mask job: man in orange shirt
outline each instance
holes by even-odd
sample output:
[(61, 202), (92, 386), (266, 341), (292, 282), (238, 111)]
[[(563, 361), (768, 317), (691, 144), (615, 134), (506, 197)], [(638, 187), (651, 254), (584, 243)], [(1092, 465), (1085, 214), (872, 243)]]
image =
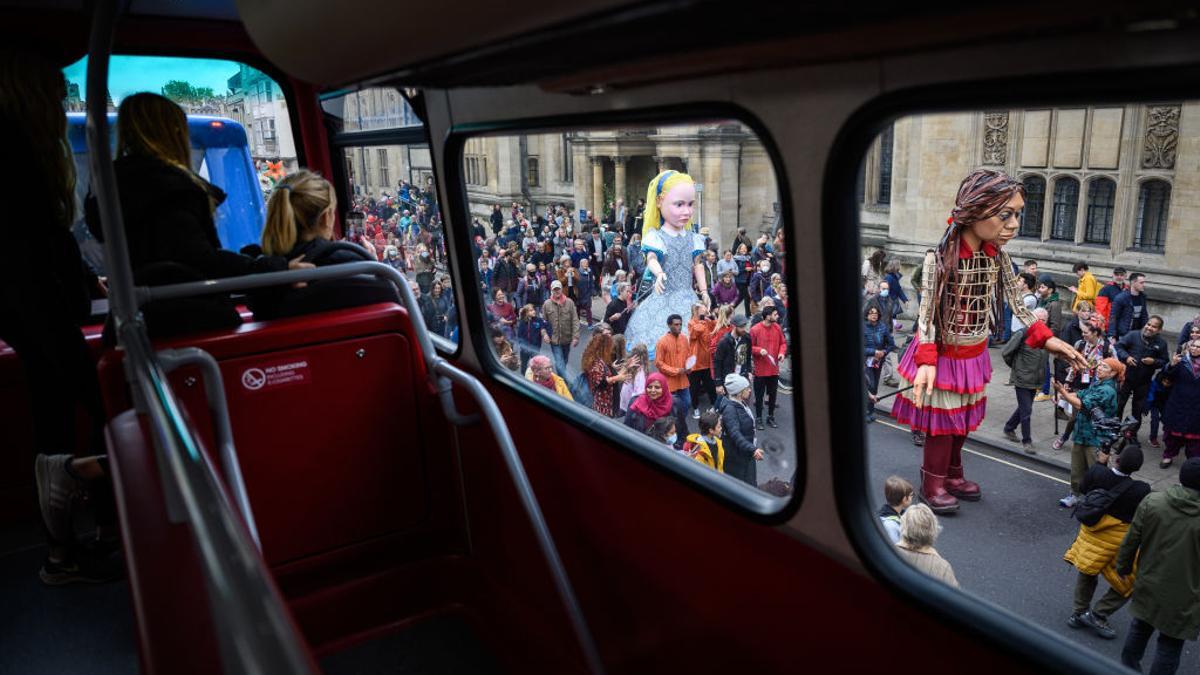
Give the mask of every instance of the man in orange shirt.
[(716, 390), (711, 375), (712, 355), (707, 348), (716, 323), (715, 318), (704, 303), (695, 303), (692, 309), (692, 316), (688, 324), (689, 331), (690, 355), (696, 358), (689, 370), (690, 392), (693, 419), (699, 420), (701, 411), (700, 397), (704, 394), (708, 396), (710, 407), (716, 405)]
[(751, 351), (753, 358), (756, 427), (761, 431), (764, 427), (762, 413), (764, 394), (767, 399), (768, 410), (766, 424), (774, 428), (779, 427), (774, 419), (777, 400), (779, 367), (778, 363), (786, 356), (787, 347), (782, 331), (777, 321), (778, 309), (773, 306), (767, 306), (762, 311), (762, 320), (751, 329)]
[(682, 446), (681, 439), (685, 438), (688, 433), (686, 420), (691, 404), (688, 373), (695, 360), (691, 355), (691, 346), (688, 337), (682, 335), (682, 316), (673, 313), (667, 319), (668, 332), (657, 341), (655, 349), (655, 365), (659, 373), (666, 376), (673, 401), (673, 412), (676, 419), (677, 431), (677, 449)]

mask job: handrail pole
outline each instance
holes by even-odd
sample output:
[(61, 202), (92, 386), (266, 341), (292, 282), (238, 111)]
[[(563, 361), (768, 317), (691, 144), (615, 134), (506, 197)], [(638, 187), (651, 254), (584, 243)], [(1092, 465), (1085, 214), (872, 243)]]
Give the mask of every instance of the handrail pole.
[(255, 518), (253, 514), (238, 458), (230, 421), (222, 376), (218, 362), (206, 351), (192, 346), (178, 349), (162, 350), (157, 353), (164, 372), (171, 372), (182, 366), (193, 365), (201, 369), (204, 380), (206, 399), (214, 427), (215, 440), (224, 476), (252, 539), (261, 553), (262, 548)]
[(434, 364), (434, 371), (463, 386), (474, 398), (492, 430), (526, 513), (534, 528), (536, 538), (547, 563), (590, 672), (601, 675), (605, 672), (599, 652), (543, 515), (508, 428), (498, 407), (491, 395), (477, 378), (438, 357)]
[(105, 261), (108, 274), (108, 295), (110, 312), (117, 328), (138, 315), (138, 306), (135, 300), (133, 276), (128, 250), (111, 150), (107, 114), (109, 59), (117, 21), (119, 0), (97, 0), (93, 6), (86, 79), (87, 111), (86, 135), (93, 192), (96, 196), (104, 239)]

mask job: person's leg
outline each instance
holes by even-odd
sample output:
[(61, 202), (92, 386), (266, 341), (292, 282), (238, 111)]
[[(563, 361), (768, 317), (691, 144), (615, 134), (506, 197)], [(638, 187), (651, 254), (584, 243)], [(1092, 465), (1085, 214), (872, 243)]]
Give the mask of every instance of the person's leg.
[(566, 371), (569, 354), (569, 345), (562, 345), (552, 344), (551, 349), (556, 373), (562, 377), (566, 377)]
[(1098, 618), (1105, 621), (1115, 613), (1128, 602), (1129, 598), (1123, 595), (1113, 588), (1109, 587), (1102, 596), (1093, 610), (1093, 614)]
[(936, 513), (952, 512), (958, 510), (958, 500), (945, 490), (945, 486), (954, 437), (945, 435), (926, 436), (923, 447), (922, 482), (920, 493), (921, 498)]
[(945, 489), (952, 495), (959, 499), (970, 501), (978, 501), (981, 497), (981, 490), (977, 483), (965, 479), (962, 461), (962, 450), (966, 439), (965, 435), (952, 436), (949, 463), (947, 469), (947, 478), (945, 482)]
[(704, 391), (708, 398), (711, 407), (715, 407), (717, 398), (716, 387), (711, 374), (711, 370), (705, 369), (701, 371), (701, 380)]
[(1145, 403), (1149, 390), (1149, 382), (1139, 385), (1134, 388), (1132, 396), (1133, 401), (1132, 410), (1133, 415), (1141, 422), (1146, 411)]
[(675, 412), (677, 428), (677, 439), (675, 445), (677, 449), (682, 447), (684, 441), (689, 432), (687, 419), (689, 411), (691, 407), (691, 398), (689, 389), (685, 388), (672, 393), (675, 399)]
[(1045, 364), (1044, 373), (1044, 380), (1041, 392), (1044, 395), (1049, 395), (1050, 391), (1050, 376), (1051, 372), (1050, 369), (1048, 360)]
[(766, 377), (755, 377), (753, 384), (754, 398), (755, 416), (758, 428), (762, 430), (764, 423), (762, 416), (764, 397), (766, 386)]
[(699, 406), (702, 390), (702, 385), (700, 381), (701, 371), (693, 371), (688, 374), (690, 394), (692, 405), (693, 417), (699, 417)]
[(1164, 447), (1162, 457), (1162, 462), (1167, 462), (1174, 459), (1185, 445), (1185, 439), (1181, 436), (1175, 434), (1171, 432), (1167, 432), (1163, 440)]
[(1023, 444), (1027, 444), (1031, 443), (1031, 417), (1034, 394), (1033, 390), (1018, 388), (1017, 392), (1018, 410)]
[(1073, 615), (1080, 615), (1088, 611), (1091, 607), (1091, 602), (1098, 583), (1098, 579), (1097, 575), (1089, 575), (1079, 572), (1077, 575), (1074, 593)]
[(766, 377), (766, 388), (767, 398), (768, 424), (774, 427), (775, 424), (774, 419), (775, 411), (777, 406), (778, 384), (779, 377), (776, 375)]
[(1149, 410), (1150, 420), (1150, 428), (1149, 439), (1152, 445), (1157, 446), (1158, 442), (1161, 419), (1161, 412), (1157, 406), (1151, 406)]
[(1159, 631), (1157, 640), (1155, 658), (1148, 675), (1174, 675), (1178, 669), (1184, 640), (1168, 636)]
[(1154, 629), (1151, 625), (1135, 617), (1132, 621), (1128, 634), (1121, 653), (1121, 663), (1141, 673), (1141, 660), (1145, 652), (1146, 647)]
[(1200, 439), (1192, 438), (1185, 439), (1185, 455), (1187, 459), (1198, 457), (1200, 457)]
[(1130, 397), (1133, 390), (1131, 386), (1127, 384), (1122, 384), (1118, 392), (1118, 406), (1116, 414), (1116, 417), (1123, 419), (1125, 407), (1127, 402)]
[(880, 368), (867, 367), (864, 372), (868, 390), (873, 395), (877, 395), (879, 382)]
[(1070, 486), (1072, 494), (1077, 496), (1081, 494), (1080, 487), (1081, 481), (1091, 463), (1087, 460), (1090, 455), (1090, 447), (1075, 443), (1072, 448), (1071, 461)]

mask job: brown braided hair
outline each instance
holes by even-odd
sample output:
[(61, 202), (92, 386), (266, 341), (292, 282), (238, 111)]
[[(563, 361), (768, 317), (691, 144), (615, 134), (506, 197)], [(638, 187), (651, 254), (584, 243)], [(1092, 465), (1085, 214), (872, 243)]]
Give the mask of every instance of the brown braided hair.
[[(933, 318), (939, 334), (944, 334), (946, 326), (951, 323), (953, 315), (963, 304), (964, 290), (958, 282), (958, 262), (962, 230), (973, 224), (997, 215), (1015, 194), (1025, 195), (1025, 185), (1001, 171), (986, 169), (976, 169), (965, 178), (960, 185), (946, 230), (936, 250), (937, 279), (934, 297), (941, 303)], [(1003, 294), (1003, 284), (998, 282), (992, 290), (994, 297), (992, 308), (994, 324), (998, 325), (1002, 319), (1001, 309)], [(945, 294), (948, 288), (953, 288), (952, 302), (945, 302)]]

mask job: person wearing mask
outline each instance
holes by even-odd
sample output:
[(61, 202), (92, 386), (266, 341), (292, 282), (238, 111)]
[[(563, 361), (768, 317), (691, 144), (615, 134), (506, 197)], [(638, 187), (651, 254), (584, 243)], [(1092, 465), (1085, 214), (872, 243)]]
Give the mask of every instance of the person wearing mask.
[[(863, 335), (865, 366), (865, 373), (868, 391), (873, 396), (877, 396), (882, 365), (888, 353), (897, 349), (890, 331), (880, 320), (880, 309), (874, 305), (869, 305), (864, 312)], [(874, 404), (869, 404), (867, 408), (866, 419), (868, 423), (875, 421)]]
[(1129, 288), (1118, 295), (1113, 300), (1109, 325), (1109, 335), (1118, 340), (1131, 331), (1136, 331), (1144, 327), (1149, 319), (1146, 303), (1145, 288), (1147, 282), (1144, 274), (1136, 272), (1129, 275)]
[(1157, 675), (1171, 675), (1177, 671), (1184, 641), (1200, 638), (1200, 458), (1190, 458), (1180, 468), (1179, 484), (1149, 495), (1140, 504), (1117, 555), (1116, 568), (1118, 575), (1127, 576), (1133, 573), (1136, 560), (1138, 577), (1134, 581), (1130, 609), (1133, 619), (1121, 655), (1122, 663), (1138, 672), (1149, 640), (1156, 630), (1159, 634), (1151, 672)]
[(645, 389), (643, 393), (635, 397), (630, 401), (625, 421), (626, 425), (639, 431), (645, 433), (655, 421), (665, 417), (672, 418), (673, 402), (666, 377), (660, 373), (649, 373), (645, 379)]
[(690, 343), (687, 336), (682, 334), (683, 321), (681, 315), (673, 314), (666, 319), (668, 330), (657, 342), (653, 356), (656, 369), (667, 378), (670, 392), (675, 402), (675, 413), (679, 428), (686, 434), (687, 430), (686, 415), (691, 406), (691, 399), (689, 387), (688, 372), (694, 361), (690, 354)]
[(676, 430), (676, 423), (673, 418), (667, 416), (655, 420), (646, 431), (646, 435), (661, 443), (668, 449), (672, 451), (677, 450), (676, 446), (679, 441), (679, 436)]
[(1169, 467), (1180, 450), (1184, 450), (1186, 458), (1200, 457), (1200, 336), (1186, 343), (1184, 351), (1173, 355), (1165, 375), (1171, 381), (1171, 393), (1164, 410), (1163, 423), (1165, 431), (1163, 457), (1159, 465), (1164, 468)]
[(951, 566), (934, 548), (940, 529), (934, 512), (925, 503), (918, 503), (907, 508), (901, 518), (901, 538), (895, 549), (904, 561), (919, 571), (952, 587), (960, 587)]
[(1155, 372), (1167, 364), (1170, 352), (1166, 343), (1160, 335), (1164, 320), (1156, 315), (1151, 317), (1140, 330), (1130, 331), (1117, 341), (1115, 348), (1117, 358), (1127, 366), (1124, 384), (1119, 393), (1117, 415), (1123, 417), (1126, 403), (1132, 398), (1132, 414), (1140, 421), (1145, 412), (1145, 403)]
[(777, 403), (779, 372), (779, 363), (787, 354), (787, 345), (778, 322), (778, 310), (773, 306), (768, 306), (762, 310), (762, 321), (751, 329), (751, 351), (753, 360), (755, 407), (758, 430), (764, 429), (762, 414), (764, 399), (767, 405), (766, 425), (772, 428), (778, 428), (774, 415)]
[(692, 408), (692, 418), (697, 421), (701, 415), (701, 397), (707, 395), (710, 407), (715, 406), (717, 397), (714, 383), (711, 376), (712, 356), (708, 350), (709, 339), (716, 325), (716, 321), (707, 306), (702, 303), (696, 303), (692, 309), (692, 315), (688, 324), (688, 337), (690, 348), (690, 358), (693, 362), (688, 371), (688, 375)]
[(1072, 306), (1072, 311), (1077, 311), (1080, 304), (1085, 303), (1092, 307), (1100, 290), (1100, 284), (1090, 272), (1087, 264), (1083, 262), (1076, 262), (1072, 268), (1078, 279), (1078, 286), (1069, 286), (1068, 288), (1075, 296)]
[[(1151, 492), (1150, 484), (1133, 478), (1132, 474), (1140, 469), (1144, 460), (1140, 447), (1128, 446), (1115, 459), (1116, 466), (1097, 464), (1089, 468), (1081, 483), (1081, 489), (1085, 495), (1095, 490), (1105, 490), (1113, 497), (1096, 522), (1080, 524), (1076, 538), (1064, 556), (1065, 561), (1075, 566), (1077, 572), (1073, 611), (1067, 622), (1071, 628), (1089, 627), (1103, 639), (1114, 639), (1117, 633), (1108, 623), (1108, 617), (1125, 605), (1132, 587), (1132, 579), (1117, 576), (1115, 561), (1118, 550), (1139, 505)], [(1110, 587), (1093, 608), (1092, 601), (1101, 574), (1108, 582)]]
[(755, 313), (758, 311), (763, 299), (770, 284), (770, 261), (762, 260), (757, 263), (756, 270), (751, 277), (749, 283), (749, 291), (751, 303), (751, 312)]
[[(879, 281), (877, 294), (866, 301), (866, 306), (876, 308), (879, 313), (879, 322), (890, 334), (894, 332), (896, 324), (894, 312), (895, 306), (892, 301), (891, 292), (891, 285), (887, 280)], [(892, 387), (898, 387), (898, 381), (896, 377), (895, 361), (894, 352), (886, 352), (881, 363), (881, 381), (885, 384)]]
[(1093, 425), (1093, 410), (1099, 409), (1106, 418), (1117, 415), (1117, 387), (1125, 376), (1125, 366), (1115, 358), (1106, 358), (1096, 367), (1096, 379), (1088, 388), (1077, 393), (1069, 391), (1063, 383), (1055, 382), (1054, 386), (1060, 397), (1066, 400), (1075, 410), (1074, 444), (1071, 459), (1071, 493), (1058, 501), (1065, 508), (1072, 508), (1082, 495), (1082, 480), (1088, 469), (1101, 458), (1097, 457), (1103, 439)]
[(525, 375), (526, 379), (550, 390), (569, 401), (573, 401), (573, 397), (567, 384), (563, 378), (557, 374), (551, 361), (548, 357), (539, 354), (531, 359)]
[(700, 415), (698, 423), (700, 433), (688, 435), (682, 450), (694, 460), (720, 473), (724, 473), (725, 451), (721, 437), (722, 430), (720, 413), (715, 410), (709, 410)]
[(765, 458), (765, 453), (758, 445), (755, 430), (755, 418), (748, 402), (752, 394), (749, 381), (744, 377), (735, 373), (731, 373), (723, 379), (723, 388), (726, 393), (719, 401), (718, 408), (726, 443), (725, 473), (743, 481), (753, 487), (757, 487), (757, 473), (756, 462), (761, 461)]
[(745, 315), (749, 316), (754, 313), (751, 309), (751, 300), (749, 292), (749, 287), (751, 276), (755, 269), (751, 260), (749, 252), (749, 246), (745, 244), (738, 244), (733, 259), (738, 267), (738, 275), (734, 280), (739, 292), (739, 296), (743, 302)]
[(556, 280), (551, 283), (551, 297), (543, 304), (542, 315), (549, 327), (549, 341), (554, 359), (554, 368), (559, 372), (566, 372), (571, 348), (577, 346), (580, 336), (579, 321), (574, 302), (564, 294), (562, 282)]

